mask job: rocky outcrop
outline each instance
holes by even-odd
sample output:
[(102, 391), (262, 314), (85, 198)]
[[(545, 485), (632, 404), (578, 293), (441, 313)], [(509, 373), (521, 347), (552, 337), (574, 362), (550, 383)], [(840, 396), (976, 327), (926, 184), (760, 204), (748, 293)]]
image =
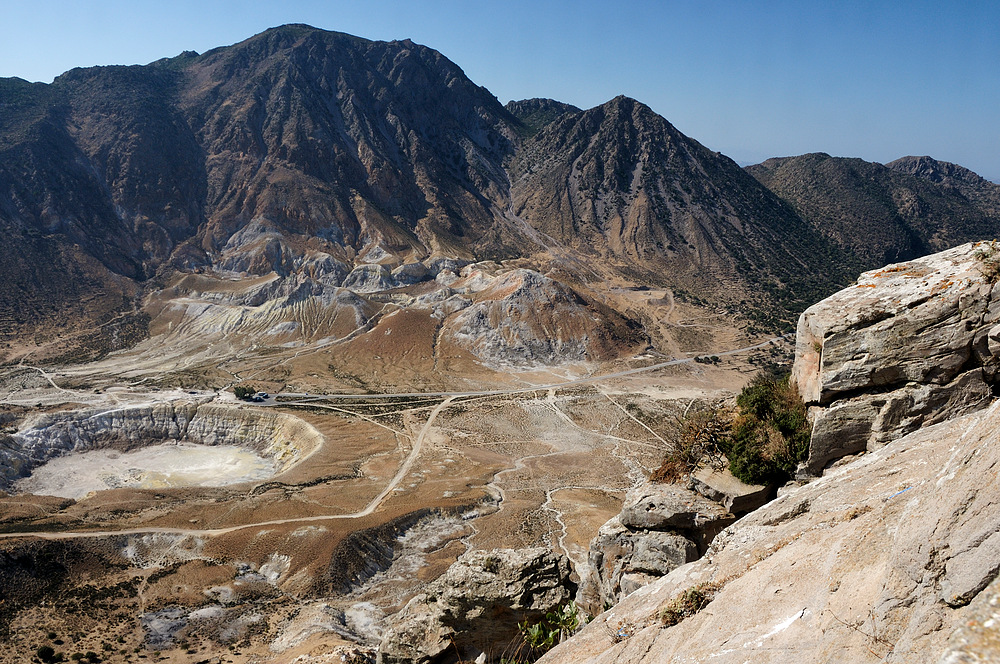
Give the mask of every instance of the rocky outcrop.
[(695, 471), (691, 476), (691, 486), (695, 491), (709, 499), (721, 504), (724, 508), (735, 515), (740, 516), (756, 509), (768, 502), (774, 495), (773, 487), (764, 485), (748, 485), (736, 478), (727, 468), (717, 469), (710, 466), (703, 466)]
[(893, 265), (863, 274), (854, 285), (807, 309), (799, 319), (793, 380), (809, 409), (814, 429), (805, 471), (817, 474), (831, 461), (845, 455), (879, 447), (922, 426), (949, 419), (987, 405), (992, 397), (1000, 349), (995, 330), (1000, 319), (1000, 284), (983, 276), (989, 269), (984, 254), (996, 251), (990, 243), (971, 243), (911, 262)]
[(520, 638), (517, 623), (537, 621), (570, 599), (575, 589), (568, 559), (541, 548), (514, 550), (473, 551), (464, 555), (442, 575), (406, 605), (386, 631), (378, 650), (378, 663), (389, 664), (470, 661), (487, 654), (483, 661), (498, 661), (507, 643), (515, 650)]
[(372, 293), (390, 289), (396, 286), (389, 269), (382, 265), (372, 264), (368, 265), (361, 265), (353, 269), (347, 276), (344, 282), (344, 287), (358, 293)]
[(29, 475), (32, 469), (57, 456), (95, 449), (110, 448), (125, 451), (170, 440), (191, 442), (206, 445), (234, 445), (251, 449), (274, 462), (279, 472), (298, 462), (322, 443), (323, 437), (315, 428), (297, 417), (272, 411), (193, 402), (160, 402), (143, 406), (130, 406), (101, 411), (89, 410), (43, 415), (10, 438), (12, 445), (0, 448), (0, 489), (6, 489), (14, 480)]
[(621, 513), (604, 524), (591, 542), (587, 568), (583, 575), (577, 602), (592, 614), (615, 604), (630, 593), (686, 563), (696, 560), (721, 530), (735, 521), (736, 517), (722, 505), (691, 490), (677, 485), (647, 482), (635, 487), (627, 494)]
[[(482, 283), (469, 288), (473, 293), (470, 306), (448, 320), (444, 327), (444, 334), (455, 343), (471, 352), (487, 365), (493, 367), (556, 365), (564, 362), (605, 360), (619, 355), (626, 348), (634, 347), (644, 340), (636, 322), (594, 302), (588, 301), (571, 289), (560, 283), (531, 270), (516, 269), (491, 279), (479, 278)], [(469, 272), (463, 282), (475, 279), (477, 275)], [(451, 288), (457, 288), (459, 283), (451, 283)]]
[[(674, 662), (764, 663), (845, 661), (858, 662), (994, 662), (1000, 631), (997, 620), (1000, 514), (995, 498), (996, 471), (1000, 466), (1000, 403), (987, 409), (913, 432), (888, 446), (832, 469), (820, 479), (791, 490), (720, 533), (705, 556), (636, 591), (540, 660), (543, 664), (664, 664)], [(661, 619), (665, 609), (680, 607), (682, 594), (712, 602), (681, 621)]]

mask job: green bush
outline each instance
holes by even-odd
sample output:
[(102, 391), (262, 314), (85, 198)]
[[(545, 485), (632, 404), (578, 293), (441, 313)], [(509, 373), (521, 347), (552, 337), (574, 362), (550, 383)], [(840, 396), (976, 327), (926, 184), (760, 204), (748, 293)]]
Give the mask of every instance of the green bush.
[(748, 484), (780, 483), (791, 477), (797, 465), (808, 453), (811, 428), (806, 417), (806, 407), (789, 383), (789, 375), (780, 378), (763, 372), (752, 379), (737, 398), (735, 415), (720, 409), (696, 411), (682, 418), (672, 441), (672, 448), (661, 465), (650, 477), (651, 481), (668, 482), (682, 481), (699, 467), (706, 465), (720, 467), (723, 455), (733, 476)]
[(544, 619), (530, 625), (527, 621), (518, 625), (523, 641), (523, 645), (527, 647), (528, 653), (517, 652), (514, 657), (504, 657), (507, 662), (528, 662), (533, 661), (556, 645), (575, 633), (581, 624), (578, 610), (574, 602), (570, 601), (551, 612), (547, 613)]
[(250, 385), (235, 385), (233, 388), (234, 395), (239, 399), (246, 399), (251, 397), (257, 392), (256, 388)]
[(737, 398), (738, 414), (733, 423), (731, 436), (723, 443), (722, 448), (728, 459), (730, 470), (735, 477), (749, 484), (763, 484), (785, 481), (793, 474), (798, 463), (806, 457), (809, 448), (810, 426), (806, 417), (806, 407), (790, 384), (788, 375), (779, 378), (764, 374), (754, 377)]

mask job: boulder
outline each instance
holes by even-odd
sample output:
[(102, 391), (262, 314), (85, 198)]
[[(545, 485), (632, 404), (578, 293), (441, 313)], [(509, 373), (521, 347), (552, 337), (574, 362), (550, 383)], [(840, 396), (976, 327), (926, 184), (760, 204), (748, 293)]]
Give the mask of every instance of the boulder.
[(438, 579), (427, 585), (426, 590), (409, 601), (385, 632), (378, 649), (378, 662), (382, 664), (470, 661), (487, 654), (483, 661), (497, 661), (506, 648), (516, 648), (521, 638), (517, 623), (537, 621), (572, 598), (576, 588), (572, 581), (569, 559), (543, 548), (471, 551), (461, 557)]
[(721, 504), (682, 486), (649, 482), (634, 487), (626, 496), (621, 513), (604, 524), (590, 544), (587, 567), (583, 572), (577, 603), (591, 613), (596, 613), (616, 603), (638, 588), (699, 557), (719, 532), (735, 521), (736, 517)]
[(772, 487), (764, 485), (747, 485), (732, 475), (728, 468), (721, 470), (714, 469), (709, 466), (704, 466), (691, 475), (692, 486), (695, 491), (709, 499), (719, 503), (727, 510), (735, 515), (740, 515), (755, 510), (767, 502), (772, 496)]
[(621, 522), (624, 526), (634, 529), (648, 529), (653, 530), (676, 529), (692, 531), (702, 539), (705, 533), (716, 533), (735, 520), (735, 516), (720, 504), (684, 487), (675, 484), (648, 482), (631, 489), (626, 496), (620, 517)]
[(641, 530), (636, 531), (624, 526), (617, 515), (603, 525), (591, 543), (587, 567), (576, 602), (591, 613), (596, 613), (614, 604), (634, 590), (686, 563), (697, 559), (699, 552), (696, 543), (678, 533), (672, 532)]
[(1000, 348), (1000, 284), (984, 278), (984, 254), (995, 251), (992, 243), (970, 243), (930, 256), (864, 273), (855, 284), (809, 308), (799, 318), (792, 381), (810, 408), (814, 434), (804, 471), (815, 476), (831, 461), (856, 452), (875, 449), (921, 427), (984, 407), (991, 401)]

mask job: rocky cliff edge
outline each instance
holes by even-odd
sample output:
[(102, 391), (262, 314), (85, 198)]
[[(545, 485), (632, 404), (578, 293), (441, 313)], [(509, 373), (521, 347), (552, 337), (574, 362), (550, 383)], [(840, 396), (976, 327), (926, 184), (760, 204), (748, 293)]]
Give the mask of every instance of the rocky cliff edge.
[(993, 397), (1000, 360), (1000, 289), (995, 260), (1000, 254), (1000, 246), (984, 242), (966, 244), (941, 253), (862, 274), (857, 283), (810, 307), (801, 316), (797, 328), (796, 355), (792, 378), (805, 402), (810, 406), (813, 429), (809, 455), (804, 471), (818, 475), (830, 461), (847, 455), (878, 448), (925, 425), (940, 422), (986, 406)]
[[(833, 447), (810, 458), (810, 468), (824, 476), (784, 494), (721, 532), (703, 557), (638, 590), (540, 660), (545, 663), (780, 662), (796, 661), (973, 662), (1000, 661), (1000, 511), (995, 502), (1000, 455), (1000, 403), (992, 400), (997, 312), (992, 243), (979, 243), (862, 275), (857, 284), (811, 308), (801, 317), (794, 376), (806, 400), (812, 403), (818, 440)], [(849, 405), (857, 409), (855, 419), (838, 422), (830, 415)], [(869, 453), (828, 467), (829, 460), (866, 449)]]

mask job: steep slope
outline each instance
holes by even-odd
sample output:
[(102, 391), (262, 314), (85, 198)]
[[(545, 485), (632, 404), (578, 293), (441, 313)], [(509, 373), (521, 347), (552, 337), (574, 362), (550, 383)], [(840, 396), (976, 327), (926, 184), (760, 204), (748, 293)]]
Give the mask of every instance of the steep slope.
[[(748, 167), (747, 171), (790, 204), (802, 217), (827, 237), (862, 260), (866, 269), (880, 267), (886, 263), (908, 260), (969, 241), (994, 237), (1000, 224), (1000, 207), (984, 203), (990, 197), (986, 193), (978, 200), (968, 195), (972, 191), (987, 191), (996, 187), (963, 168), (962, 188), (944, 182), (946, 172), (958, 173), (955, 169), (933, 168), (930, 162), (905, 159), (890, 167), (857, 159), (837, 158), (821, 153), (793, 157), (769, 159), (761, 164)], [(942, 176), (935, 180), (930, 173), (938, 173)]]
[[(578, 292), (610, 285), (659, 285), (709, 302), (726, 313), (788, 329), (805, 306), (852, 280), (864, 265), (918, 254), (974, 236), (993, 236), (995, 190), (949, 164), (903, 161), (870, 177), (856, 163), (851, 178), (830, 177), (820, 168), (845, 169), (847, 161), (824, 158), (770, 161), (750, 171), (790, 201), (786, 203), (724, 155), (709, 151), (638, 101), (621, 96), (587, 111), (547, 98), (500, 103), (440, 53), (409, 41), (377, 42), (300, 25), (287, 25), (203, 54), (187, 52), (143, 66), (72, 69), (48, 85), (0, 80), (0, 227), (9, 239), (0, 250), (0, 284), (13, 294), (0, 303), (0, 323), (6, 344), (79, 329), (85, 336), (72, 342), (99, 352), (127, 345), (145, 333), (138, 297), (175, 281), (180, 273), (206, 272), (223, 279), (273, 275), (289, 281), (274, 291), (321, 294), (342, 286), (366, 295), (435, 279), (443, 261), (496, 261), (499, 272), (530, 268)], [(30, 343), (9, 355), (43, 354)]]
[(491, 280), (486, 287), (473, 295), (471, 303), (463, 310), (445, 322), (442, 331), (458, 345), (468, 349), (488, 366), (511, 366), (552, 365), (567, 361), (607, 360), (619, 356), (625, 348), (633, 352), (643, 339), (638, 324), (595, 302), (586, 300), (562, 284), (533, 271), (516, 269)]
[(467, 255), (486, 246), (497, 248), (496, 238), (486, 238), (495, 221), (495, 204), (506, 196), (506, 178), (498, 163), (513, 149), (511, 128), (516, 122), (491, 94), (471, 82), (458, 67), (436, 51), (410, 42), (376, 42), (302, 26), (286, 26), (268, 31), (234, 46), (209, 52), (184, 66), (185, 84), (178, 101), (207, 155), (209, 226), (205, 232), (207, 249), (217, 249), (239, 224), (262, 216), (289, 232), (323, 237), (377, 259), (383, 253), (414, 251), (423, 256), (437, 249)]
[[(538, 660), (544, 664), (626, 664), (704, 662), (751, 664), (802, 662), (996, 662), (997, 622), (989, 619), (1000, 599), (1000, 582), (995, 581), (998, 513), (989, 491), (1000, 457), (994, 431), (1000, 424), (1000, 409), (996, 407), (920, 431), (787, 494), (737, 522), (718, 536), (705, 556), (634, 592), (613, 608), (599, 615), (579, 634)], [(712, 602), (674, 625), (661, 619), (665, 608), (683, 606), (679, 598), (693, 590)]]
[[(95, 323), (110, 323), (120, 309), (131, 310), (130, 300), (137, 292), (133, 280), (142, 277), (141, 263), (135, 258), (140, 244), (129, 226), (117, 216), (103, 182), (71, 136), (65, 119), (67, 112), (62, 95), (55, 86), (31, 84), (19, 79), (4, 79), (0, 81), (0, 209), (0, 289), (5, 294), (0, 300), (0, 334), (5, 346), (25, 337), (43, 339), (53, 327), (68, 333), (86, 331)], [(92, 345), (107, 346), (99, 328), (95, 336), (90, 333)]]
[(284, 26), (200, 56), (191, 52), (145, 66), (75, 69), (46, 86), (8, 78), (0, 83), (4, 112), (0, 122), (0, 226), (9, 240), (0, 251), (0, 284), (14, 295), (4, 301), (0, 315), (11, 338), (23, 335), (47, 316), (64, 333), (69, 318), (86, 328), (131, 306), (140, 284), (159, 270), (220, 268), (259, 274), (275, 271), (285, 276), (309, 263), (312, 277), (347, 274), (355, 260), (398, 262), (439, 253), (457, 257), (517, 255), (518, 237), (503, 221), (508, 181), (500, 163), (512, 150), (518, 121), (441, 54), (410, 42), (376, 42), (302, 26)]
[[(578, 635), (539, 660), (546, 663), (746, 662), (993, 662), (999, 654), (996, 606), (1000, 599), (1000, 511), (993, 492), (1000, 459), (1000, 403), (986, 386), (973, 400), (958, 403), (978, 390), (949, 379), (948, 370), (964, 367), (976, 381), (992, 380), (1000, 354), (995, 325), (995, 283), (987, 269), (997, 249), (983, 242), (978, 253), (972, 244), (864, 275), (857, 283), (809, 309), (801, 318), (793, 374), (807, 402), (835, 405), (810, 409), (815, 424), (809, 455), (827, 453), (815, 470), (823, 476), (801, 486), (786, 486), (776, 499), (730, 525), (715, 538), (703, 558), (677, 568), (600, 614)], [(861, 399), (874, 409), (856, 409), (832, 423), (830, 413), (845, 402)], [(836, 448), (865, 428), (882, 434), (860, 446)], [(631, 503), (643, 518), (655, 511), (658, 501), (644, 497)], [(824, 461), (862, 452), (868, 452), (823, 469)], [(937, 393), (919, 393), (928, 385)]]
[(928, 156), (908, 156), (887, 163), (885, 167), (931, 181), (947, 189), (953, 189), (964, 196), (993, 218), (1000, 218), (1000, 185), (989, 181), (968, 169), (956, 164), (936, 160)]
[(646, 106), (623, 96), (584, 112), (564, 112), (525, 143), (511, 164), (513, 212), (559, 243), (613, 264), (618, 270), (736, 302), (763, 292), (787, 311), (799, 308), (833, 284), (844, 283), (853, 270), (851, 262), (772, 194), (730, 160), (685, 136)]

